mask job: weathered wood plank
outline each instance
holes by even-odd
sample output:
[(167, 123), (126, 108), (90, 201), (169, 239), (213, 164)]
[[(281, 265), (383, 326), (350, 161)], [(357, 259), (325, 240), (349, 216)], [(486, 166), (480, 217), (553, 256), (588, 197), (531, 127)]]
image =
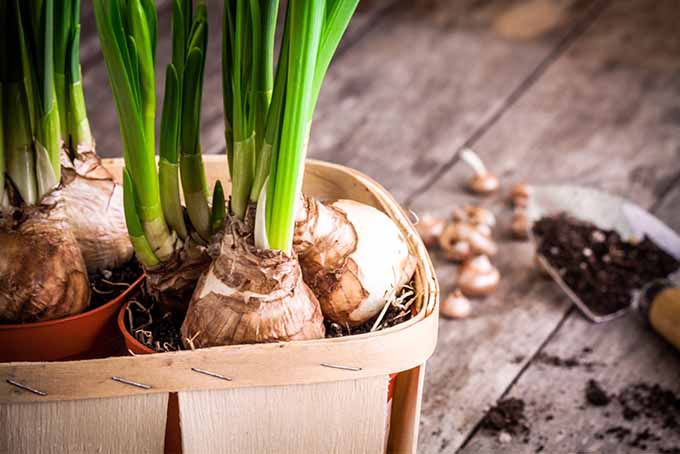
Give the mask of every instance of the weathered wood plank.
[[(569, 452), (626, 454), (639, 451), (629, 445), (638, 433), (647, 428), (653, 433), (661, 436), (663, 440), (644, 443), (648, 452), (660, 452), (660, 448), (680, 447), (680, 435), (676, 429), (664, 430), (658, 421), (641, 418), (635, 421), (625, 421), (621, 406), (614, 401), (604, 408), (588, 405), (584, 396), (588, 379), (595, 379), (610, 392), (618, 393), (627, 385), (641, 382), (658, 384), (679, 394), (680, 384), (677, 379), (680, 368), (680, 355), (668, 344), (647, 328), (638, 317), (631, 315), (604, 325), (593, 325), (574, 312), (543, 351), (547, 354), (563, 358), (581, 357), (584, 362), (596, 363), (591, 367), (558, 367), (535, 360), (510, 391), (508, 396), (522, 398), (526, 403), (526, 413), (531, 429), (527, 444), (522, 436), (513, 438), (509, 444), (501, 444), (496, 436), (480, 430), (461, 452), (466, 454), (504, 450), (515, 453), (553, 452)], [(606, 435), (606, 430), (618, 426), (632, 430), (632, 436), (620, 440), (612, 435)], [(593, 349), (592, 353), (583, 356), (583, 348)]]
[[(662, 121), (674, 107), (677, 91), (678, 59), (670, 57), (678, 50), (671, 38), (673, 7), (671, 2), (656, 3), (654, 8), (641, 1), (627, 1), (611, 6), (545, 73), (504, 116), (474, 143), (475, 148), (506, 184), (506, 192), (512, 181), (527, 180), (533, 183), (562, 182), (587, 184), (627, 196), (644, 206), (650, 206), (657, 200), (661, 182), (675, 177), (678, 170), (677, 150), (680, 145), (676, 125)], [(423, 411), (420, 448), (425, 452), (453, 452), (473, 429), (488, 406), (504, 393), (530, 357), (536, 352), (564, 318), (569, 306), (553, 285), (540, 279), (531, 271), (532, 251), (528, 244), (502, 240), (497, 263), (504, 279), (496, 295), (475, 305), (473, 319), (462, 322), (441, 321), (438, 351), (429, 363)], [(455, 166), (427, 191), (413, 199), (413, 209), (447, 213), (454, 205), (480, 201), (462, 194), (461, 188), (470, 172), (462, 166)], [(496, 210), (500, 218), (499, 236), (507, 237), (510, 210), (500, 195), (482, 203)], [(456, 273), (452, 266), (440, 266), (438, 271), (444, 296)], [(641, 31), (640, 22), (649, 24)], [(471, 448), (469, 452), (487, 452)]]
[(377, 179), (400, 201), (404, 201), (415, 189), (437, 172), (476, 131), (495, 119), (523, 88), (524, 83), (579, 22), (591, 14), (592, 5), (578, 6), (576, 2), (564, 2), (552, 27), (530, 41), (507, 38), (496, 30), (514, 5), (521, 5), (527, 2), (483, 2), (468, 0), (459, 2), (439, 1), (403, 2), (375, 25), (371, 33), (338, 59), (327, 76), (313, 125), (310, 149), (310, 156), (347, 165), (362, 171)]

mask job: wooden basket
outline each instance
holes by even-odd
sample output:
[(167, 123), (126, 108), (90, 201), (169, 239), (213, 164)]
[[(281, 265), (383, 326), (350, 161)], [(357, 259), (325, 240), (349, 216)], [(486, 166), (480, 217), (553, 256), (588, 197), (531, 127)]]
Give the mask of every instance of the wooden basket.
[[(438, 310), (438, 286), (430, 259), (420, 239), (402, 209), (384, 189), (364, 175), (345, 167), (309, 160), (305, 171), (304, 192), (322, 198), (348, 198), (375, 206), (390, 216), (405, 234), (413, 251), (417, 255), (416, 288), (419, 293), (417, 316), (407, 322), (378, 332), (340, 338), (296, 342), (218, 347), (200, 350), (66, 362), (0, 363), (0, 453), (86, 452), (109, 453), (162, 453), (169, 392), (178, 392), (184, 453), (380, 453), (413, 453), (416, 449), (425, 362), (436, 346)], [(206, 156), (206, 170), (209, 181), (224, 180), (228, 170), (224, 156)], [(111, 159), (104, 163), (119, 177), (123, 162)], [(387, 403), (389, 375), (397, 373), (390, 407)], [(8, 379), (46, 394), (40, 395), (8, 383)], [(137, 384), (121, 383), (114, 376)], [(207, 371), (230, 379), (207, 375)]]

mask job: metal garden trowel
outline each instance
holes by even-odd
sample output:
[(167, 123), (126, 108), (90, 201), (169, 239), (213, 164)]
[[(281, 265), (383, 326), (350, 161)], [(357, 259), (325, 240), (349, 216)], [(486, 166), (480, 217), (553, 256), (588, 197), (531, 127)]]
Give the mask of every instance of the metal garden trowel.
[[(531, 224), (543, 217), (564, 213), (577, 219), (591, 223), (599, 228), (616, 231), (623, 239), (642, 238), (646, 236), (660, 248), (680, 261), (680, 236), (656, 217), (637, 205), (622, 198), (598, 190), (577, 186), (561, 185), (531, 186), (531, 195), (527, 208), (527, 216)], [(643, 288), (631, 295), (631, 303), (629, 307), (606, 314), (595, 314), (564, 281), (559, 273), (546, 258), (537, 253), (537, 258), (540, 264), (568, 296), (586, 318), (595, 323), (601, 323), (615, 319), (627, 313), (630, 308), (636, 308), (652, 326), (656, 331), (680, 349), (680, 271), (675, 272), (666, 278), (647, 283)], [(530, 233), (533, 244), (537, 247), (537, 239)]]

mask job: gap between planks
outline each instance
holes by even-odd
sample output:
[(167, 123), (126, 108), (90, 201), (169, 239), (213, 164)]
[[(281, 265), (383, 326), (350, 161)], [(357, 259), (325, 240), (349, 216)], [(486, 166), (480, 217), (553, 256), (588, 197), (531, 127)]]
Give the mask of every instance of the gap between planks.
[[(530, 358), (526, 362), (512, 381), (508, 385), (499, 397), (498, 400), (505, 398), (510, 392), (514, 386), (532, 364), (534, 360), (552, 340), (561, 328), (575, 311), (574, 306), (570, 306), (558, 323)], [(480, 429), (484, 418), (481, 418), (467, 435), (462, 443), (457, 450), (457, 452), (464, 450), (470, 441), (476, 436)]]
[(609, 0), (602, 0), (595, 3), (582, 21), (577, 22), (556, 45), (552, 51), (541, 61), (535, 67), (509, 94), (497, 109), (471, 133), (469, 137), (465, 140), (460, 148), (456, 150), (449, 160), (445, 162), (421, 185), (407, 195), (403, 204), (407, 209), (416, 198), (424, 193), (439, 181), (460, 159), (460, 152), (465, 148), (472, 148), (479, 140), (540, 78), (546, 71), (571, 45), (577, 39), (593, 24), (609, 4)]

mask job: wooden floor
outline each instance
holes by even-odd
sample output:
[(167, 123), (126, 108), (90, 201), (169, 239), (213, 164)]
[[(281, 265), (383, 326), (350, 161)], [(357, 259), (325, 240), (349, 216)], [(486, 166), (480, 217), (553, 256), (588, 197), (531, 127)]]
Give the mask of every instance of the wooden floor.
[[(481, 201), (466, 195), (462, 188), (468, 171), (457, 160), (463, 146), (472, 146), (501, 178), (505, 190), (517, 181), (578, 183), (608, 190), (633, 199), (680, 231), (680, 10), (675, 0), (539, 0), (517, 1), (459, 0), (364, 0), (327, 77), (313, 125), (310, 156), (354, 167), (383, 183), (400, 201), (418, 213), (449, 214), (455, 206), (476, 202), (493, 209), (502, 222), (497, 234), (501, 252), (496, 261), (504, 278), (497, 294), (475, 304), (472, 317), (463, 321), (441, 320), (438, 348), (428, 365), (419, 444), (421, 453), (586, 453), (628, 453), (643, 452), (612, 436), (596, 435), (615, 425), (629, 428), (635, 433), (649, 427), (664, 437), (646, 444), (647, 453), (680, 447), (680, 432), (661, 429), (646, 420), (625, 421), (616, 402), (603, 410), (585, 406), (584, 388), (591, 377), (615, 391), (638, 381), (659, 384), (680, 393), (680, 355), (631, 316), (603, 326), (592, 326), (575, 312), (555, 286), (532, 272), (532, 250), (527, 243), (510, 241), (506, 233), (511, 213), (501, 195)], [(90, 14), (86, 10), (83, 25), (84, 79), (89, 112), (101, 155), (121, 156), (117, 122)], [(204, 95), (202, 142), (206, 153), (224, 153), (219, 60), (219, 1), (208, 1), (213, 16)], [(498, 437), (480, 428), (480, 420), (490, 406), (506, 395), (525, 399), (532, 432), (501, 445)], [(160, 2), (159, 65), (166, 62), (169, 49), (169, 2)], [(444, 296), (451, 288), (457, 270), (434, 255)], [(593, 367), (558, 367), (545, 360), (545, 354), (566, 358), (579, 355)]]

